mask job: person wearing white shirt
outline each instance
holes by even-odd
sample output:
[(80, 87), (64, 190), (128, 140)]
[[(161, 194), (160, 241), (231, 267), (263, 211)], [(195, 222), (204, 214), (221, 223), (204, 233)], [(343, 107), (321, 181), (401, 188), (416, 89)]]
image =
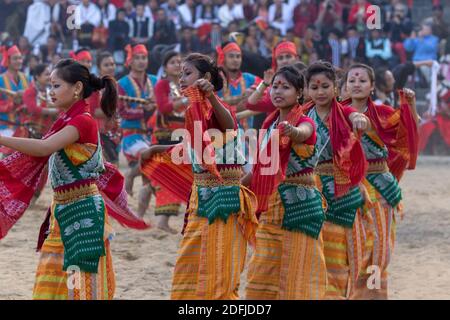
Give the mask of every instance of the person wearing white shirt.
[(276, 28), (280, 30), (282, 36), (286, 35), (287, 30), (292, 27), (293, 21), (293, 12), (288, 4), (284, 3), (283, 0), (275, 0), (273, 4), (269, 7), (268, 16), (269, 24)]
[(195, 19), (196, 21), (195, 13), (196, 13), (194, 0), (185, 0), (184, 4), (180, 5), (178, 9), (178, 10), (181, 16), (181, 22), (182, 26), (187, 27), (194, 27)]
[(79, 20), (79, 24), (80, 26), (87, 23), (92, 25), (96, 28), (100, 26), (102, 20), (101, 18), (101, 14), (100, 10), (97, 5), (96, 5), (89, 0), (82, 0), (82, 1), (78, 6), (76, 10), (79, 15), (78, 14)]
[(110, 3), (110, 0), (98, 0), (97, 4), (98, 4), (101, 13), (102, 23), (104, 27), (108, 28), (109, 24), (109, 22), (115, 19), (116, 17), (116, 12), (117, 10), (114, 4)]
[(32, 46), (38, 47), (45, 44), (50, 33), (51, 21), (51, 9), (49, 4), (47, 1), (39, 0), (34, 0), (34, 3), (28, 7), (24, 33), (23, 35), (26, 37)]
[(237, 20), (244, 19), (244, 15), (243, 8), (242, 4), (235, 4), (234, 0), (227, 0), (226, 3), (219, 8), (218, 15), (221, 25), (221, 26), (226, 28), (231, 21)]
[(154, 21), (152, 16), (145, 16), (145, 5), (139, 2), (136, 6), (136, 17), (129, 20), (130, 30), (129, 36), (134, 43), (146, 43), (150, 40), (153, 35), (154, 27)]

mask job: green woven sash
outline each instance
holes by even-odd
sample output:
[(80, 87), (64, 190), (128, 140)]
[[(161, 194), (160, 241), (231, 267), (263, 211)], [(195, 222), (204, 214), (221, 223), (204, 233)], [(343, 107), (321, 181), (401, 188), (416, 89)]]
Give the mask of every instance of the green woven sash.
[(367, 179), (383, 197), (387, 201), (391, 207), (395, 207), (398, 205), (402, 198), (401, 190), (395, 177), (389, 172), (385, 173), (378, 174), (371, 174), (367, 175)]
[(57, 204), (55, 208), (55, 217), (59, 225), (61, 232), (61, 237), (64, 247), (64, 263), (63, 270), (67, 270), (68, 266), (78, 266), (81, 271), (93, 273), (97, 273), (99, 260), (101, 256), (105, 256), (105, 247), (103, 238), (104, 232), (104, 218), (105, 210), (102, 196), (96, 195), (68, 204)]
[(322, 205), (322, 198), (320, 192), (313, 188), (309, 188), (302, 186), (284, 184), (280, 184), (278, 189), (284, 208), (284, 215), (282, 224), (282, 228), (286, 230), (302, 232), (316, 239), (318, 238), (325, 218), (325, 214)]
[(358, 187), (353, 188), (345, 195), (336, 199), (334, 197), (334, 178), (330, 176), (320, 176), (322, 184), (322, 192), (326, 199), (328, 204), (328, 209), (326, 215), (326, 220), (338, 225), (340, 225), (352, 229), (356, 214), (357, 209), (362, 207), (364, 203), (364, 200)]
[(221, 218), (225, 222), (226, 222), (230, 214), (240, 212), (240, 186), (230, 186), (208, 187), (204, 187), (198, 186), (198, 209), (197, 213), (199, 216), (208, 218), (210, 224), (214, 222), (216, 218)]

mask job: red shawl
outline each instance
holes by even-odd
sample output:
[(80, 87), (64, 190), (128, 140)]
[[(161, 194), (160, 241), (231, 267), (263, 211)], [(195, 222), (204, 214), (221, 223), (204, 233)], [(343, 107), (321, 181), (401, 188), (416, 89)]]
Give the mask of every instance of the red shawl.
[[(340, 197), (348, 193), (351, 188), (358, 185), (365, 176), (368, 166), (363, 149), (358, 137), (354, 133), (350, 122), (342, 105), (333, 99), (331, 107), (331, 111), (329, 119), (329, 125), (330, 139), (333, 152), (333, 164), (335, 193), (335, 197)], [(310, 109), (315, 105), (311, 102), (304, 106), (306, 111)]]
[[(199, 89), (195, 87), (190, 87), (183, 91), (183, 94), (189, 98), (190, 104), (186, 112), (186, 121), (185, 125), (190, 135), (190, 148), (198, 147), (194, 152), (197, 159), (202, 160), (201, 165), (206, 168), (209, 172), (215, 175), (221, 180), (221, 177), (215, 162), (206, 165), (202, 156), (205, 150), (210, 153), (208, 156), (215, 160), (215, 151), (210, 138), (206, 131), (211, 128), (218, 127), (217, 121), (214, 119), (213, 114), (212, 106), (209, 101)], [(184, 202), (188, 201), (193, 182), (193, 175), (191, 165), (186, 163), (176, 164), (172, 161), (172, 152), (179, 152), (181, 144), (171, 148), (166, 152), (155, 155), (149, 160), (142, 165), (141, 170), (149, 179), (155, 181), (159, 184), (164, 187), (180, 200)], [(195, 142), (196, 134), (200, 140), (203, 136), (200, 146), (200, 141)], [(237, 127), (237, 122), (232, 112), (235, 122), (235, 130)], [(177, 153), (177, 157), (184, 156)], [(184, 140), (182, 144), (187, 143)], [(189, 146), (185, 145), (185, 148)]]
[[(207, 132), (210, 127), (211, 120), (213, 113), (213, 108), (210, 102), (200, 90), (196, 86), (192, 86), (183, 91), (183, 93), (189, 100), (190, 104), (186, 111), (185, 125), (190, 135), (190, 143), (193, 151), (194, 159), (211, 173), (218, 177), (220, 179), (222, 179), (215, 163), (215, 150), (212, 144), (211, 138)], [(208, 164), (208, 159), (204, 159), (204, 154), (207, 154), (211, 161)], [(200, 143), (199, 139), (201, 139), (201, 145)]]
[[(281, 137), (279, 147), (275, 154), (271, 154), (271, 147), (272, 139), (279, 139), (278, 131), (272, 131), (266, 146), (264, 155), (271, 160), (267, 164), (263, 164), (260, 159), (254, 167), (252, 181), (250, 189), (254, 192), (258, 200), (258, 204), (257, 215), (259, 216), (262, 212), (267, 210), (268, 204), (268, 199), (280, 182), (284, 180), (290, 153), (292, 141), (287, 137)], [(303, 115), (302, 107), (298, 105), (291, 110), (286, 119), (291, 125), (296, 126), (298, 125)], [(279, 116), (279, 110), (276, 110), (267, 117), (262, 126), (263, 131), (260, 131), (259, 142), (263, 141), (264, 135), (268, 129)], [(267, 174), (270, 167), (279, 168), (272, 174)]]
[[(49, 157), (32, 157), (19, 152), (14, 152), (12, 155), (0, 161), (0, 239), (4, 237), (11, 228), (23, 215), (42, 180), (46, 178), (45, 171)], [(124, 188), (124, 178), (115, 166), (105, 163), (106, 172), (101, 175), (97, 181), (97, 185), (104, 199), (108, 210), (108, 214), (117, 220), (122, 225), (137, 229), (144, 229), (149, 227), (146, 223), (129, 209), (127, 202), (127, 195)], [(64, 128), (71, 119), (78, 115), (88, 112), (88, 106), (83, 99), (73, 105), (66, 113), (62, 113), (43, 139), (45, 139)]]
[[(369, 97), (368, 102), (368, 108), (366, 114), (370, 119), (373, 126), (377, 134), (389, 150), (388, 165), (392, 174), (399, 180), (406, 169), (415, 169), (418, 152), (418, 143), (419, 137), (416, 122), (409, 106), (407, 100), (403, 91), (399, 91), (400, 101), (400, 106), (397, 110), (390, 106), (384, 105), (376, 105)], [(352, 100), (347, 100), (342, 104), (349, 104)]]
[(417, 125), (408, 103), (404, 92), (399, 90), (400, 103), (400, 107), (396, 110), (389, 106), (383, 105), (376, 107), (369, 97), (368, 108), (368, 115), (378, 135), (388, 148), (389, 152), (388, 165), (391, 172), (399, 181), (406, 169), (414, 169), (415, 167), (418, 154), (418, 132)]

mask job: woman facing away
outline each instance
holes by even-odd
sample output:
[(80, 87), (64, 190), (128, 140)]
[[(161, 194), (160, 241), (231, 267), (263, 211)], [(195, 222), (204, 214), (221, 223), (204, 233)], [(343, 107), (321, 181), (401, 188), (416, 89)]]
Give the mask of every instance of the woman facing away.
[[(253, 171), (243, 179), (243, 183), (250, 184), (258, 199), (259, 224), (256, 236), (256, 248), (249, 265), (246, 299), (321, 299), (325, 296), (327, 280), (323, 241), (321, 230), (325, 217), (325, 204), (314, 180), (314, 157), (317, 152), (315, 124), (312, 120), (304, 115), (300, 101), (303, 95), (304, 77), (294, 66), (285, 66), (276, 72), (271, 83), (270, 95), (273, 105), (278, 109), (270, 114), (264, 123), (262, 129), (267, 130), (260, 149), (266, 149), (273, 161), (278, 157), (280, 165), (272, 173), (264, 172), (270, 165), (256, 164)], [(278, 145), (277, 150), (272, 149), (273, 144)], [(275, 132), (280, 129), (281, 137)]]
[[(248, 243), (254, 243), (257, 224), (256, 212), (256, 199), (253, 193), (240, 183), (243, 172), (244, 157), (238, 153), (227, 159), (227, 149), (235, 150), (239, 144), (236, 118), (214, 92), (221, 89), (223, 85), (218, 69), (214, 61), (207, 56), (199, 54), (191, 54), (183, 60), (180, 84), (183, 93), (189, 100), (189, 106), (186, 111), (186, 135), (182, 144), (188, 149), (183, 151), (191, 156), (191, 180), (185, 175), (186, 184), (190, 189), (185, 229), (174, 271), (171, 299), (238, 299), (239, 279), (245, 263)], [(167, 186), (172, 182), (176, 186), (167, 188), (172, 191), (181, 186), (175, 174), (169, 182), (165, 173), (159, 179), (154, 177), (162, 170), (148, 170), (162, 152), (170, 150), (175, 153), (176, 147), (157, 145), (151, 147), (142, 153), (143, 171), (151, 179)], [(195, 142), (194, 126), (202, 126), (200, 140)], [(173, 166), (177, 172), (181, 172), (182, 165), (168, 164)], [(194, 144), (199, 144), (202, 148), (196, 148)], [(203, 155), (208, 155), (210, 162)], [(215, 147), (206, 149), (207, 145)]]
[[(395, 110), (392, 106), (381, 104), (376, 105), (370, 97), (375, 87), (375, 72), (370, 66), (363, 64), (355, 64), (350, 67), (345, 77), (347, 91), (351, 98), (342, 103), (348, 105), (369, 118), (371, 123), (371, 128), (362, 135), (361, 141), (368, 163), (368, 171), (363, 183), (367, 191), (366, 193), (364, 209), (365, 213), (370, 219), (365, 219), (365, 228), (368, 235), (366, 245), (367, 264), (359, 278), (353, 299), (388, 299), (388, 274), (387, 270), (393, 251), (395, 240), (396, 213), (401, 213), (401, 204), (402, 194), (398, 182), (406, 169), (414, 169), (418, 151), (418, 117), (415, 105), (415, 93), (409, 89), (404, 89), (399, 92), (400, 100), (399, 108)], [(370, 286), (369, 279), (373, 273), (374, 267), (377, 267), (380, 275), (380, 287)], [(370, 266), (371, 272), (365, 270)]]
[[(114, 295), (115, 279), (110, 250), (110, 239), (112, 232), (107, 213), (126, 225), (138, 229), (142, 229), (147, 227), (143, 221), (139, 219), (127, 208), (123, 177), (113, 165), (103, 162), (102, 153), (97, 124), (89, 112), (89, 107), (85, 100), (94, 92), (104, 89), (104, 94), (100, 104), (106, 117), (113, 117), (117, 102), (117, 91), (115, 81), (109, 76), (99, 78), (91, 74), (86, 67), (70, 59), (59, 61), (51, 75), (51, 85), (50, 96), (53, 103), (62, 113), (42, 140), (0, 136), (0, 144), (18, 151), (0, 162), (0, 178), (2, 182), (2, 193), (0, 197), (0, 236), (4, 237), (13, 224), (22, 216), (43, 176), (47, 163), (51, 183), (54, 193), (48, 221), (42, 225), (38, 248), (41, 252), (33, 294), (33, 299), (112, 299)], [(75, 283), (68, 283), (68, 273), (72, 271), (77, 271), (72, 278)]]

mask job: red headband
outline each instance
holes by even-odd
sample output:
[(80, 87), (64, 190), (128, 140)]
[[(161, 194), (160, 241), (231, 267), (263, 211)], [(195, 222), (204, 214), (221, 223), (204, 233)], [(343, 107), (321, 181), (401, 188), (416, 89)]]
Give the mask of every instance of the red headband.
[(83, 60), (87, 60), (91, 61), (93, 60), (91, 55), (89, 51), (85, 50), (84, 50), (82, 51), (81, 51), (77, 54), (73, 51), (70, 52), (70, 57), (76, 61), (78, 62)]
[(9, 65), (9, 57), (15, 54), (21, 54), (21, 52), (16, 45), (15, 45), (8, 49), (4, 46), (0, 47), (0, 52), (2, 56), (2, 58), (1, 65), (4, 67), (8, 67)]
[(217, 64), (218, 66), (222, 66), (224, 65), (225, 55), (226, 53), (234, 51), (241, 52), (241, 48), (235, 43), (233, 42), (228, 43), (223, 49), (220, 45), (216, 47), (217, 55)]
[(126, 66), (128, 67), (132, 60), (133, 56), (137, 55), (138, 54), (143, 54), (148, 55), (148, 51), (144, 44), (139, 44), (131, 48), (131, 45), (127, 45), (125, 48), (126, 53), (127, 51), (127, 56), (126, 60), (125, 65)]
[(275, 46), (272, 53), (272, 69), (277, 71), (277, 67), (276, 58), (280, 55), (284, 53), (288, 53), (294, 55), (294, 56), (298, 56), (296, 45), (292, 42), (288, 41), (284, 41)]

